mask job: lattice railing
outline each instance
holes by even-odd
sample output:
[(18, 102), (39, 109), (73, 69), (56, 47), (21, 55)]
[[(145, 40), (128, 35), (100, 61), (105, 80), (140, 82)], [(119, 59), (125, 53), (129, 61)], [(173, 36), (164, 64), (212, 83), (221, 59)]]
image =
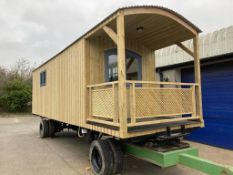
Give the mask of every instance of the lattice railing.
[(105, 83), (101, 84), (93, 85), (88, 86), (89, 100), (89, 120), (92, 120), (108, 124), (115, 125), (118, 123), (117, 105), (118, 101), (117, 99), (118, 94), (117, 89), (117, 82), (108, 82), (110, 83)]
[(127, 120), (128, 126), (141, 125), (148, 123), (161, 123), (175, 120), (180, 121), (188, 118), (181, 118), (185, 115), (188, 115), (190, 120), (196, 118), (196, 107), (195, 90), (196, 84), (188, 83), (155, 82), (137, 81), (126, 81), (126, 92), (127, 102), (125, 107), (127, 111), (127, 119), (121, 117), (123, 116), (118, 116), (118, 81), (106, 83), (93, 85), (88, 86), (89, 102), (88, 107), (89, 111), (89, 115), (88, 120), (101, 123), (115, 126), (119, 126), (120, 120)]
[(195, 84), (187, 83), (181, 83), (159, 82), (153, 82), (131, 81), (127, 81), (127, 85), (129, 88), (129, 93), (128, 102), (130, 110), (130, 119), (131, 123), (136, 123), (140, 119), (146, 119), (160, 117), (170, 117), (174, 116), (178, 117), (183, 115), (187, 115), (194, 116), (196, 111), (195, 92)]

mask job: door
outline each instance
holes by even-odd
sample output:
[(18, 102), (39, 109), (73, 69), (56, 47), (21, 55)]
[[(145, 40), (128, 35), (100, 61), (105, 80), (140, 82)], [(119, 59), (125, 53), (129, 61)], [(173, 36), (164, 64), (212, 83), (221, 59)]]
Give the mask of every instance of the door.
[[(188, 139), (211, 145), (225, 148), (229, 149), (233, 149), (233, 62), (229, 62), (227, 63), (220, 63), (206, 66), (202, 66), (202, 86), (203, 108), (203, 114), (205, 122), (205, 128), (195, 130), (188, 138)], [(193, 69), (182, 69), (182, 82), (193, 82), (194, 77), (193, 73)]]
[[(138, 54), (132, 51), (128, 50), (126, 50), (126, 79), (129, 80), (141, 80), (142, 78), (142, 65), (141, 56)], [(117, 81), (118, 79), (117, 59), (117, 49), (112, 49), (105, 51), (105, 78), (106, 82)]]

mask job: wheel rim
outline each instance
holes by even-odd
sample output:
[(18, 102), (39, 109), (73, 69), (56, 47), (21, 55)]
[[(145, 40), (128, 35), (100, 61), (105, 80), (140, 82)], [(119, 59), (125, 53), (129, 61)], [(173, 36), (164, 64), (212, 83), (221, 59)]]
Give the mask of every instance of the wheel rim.
[(98, 173), (101, 171), (102, 167), (102, 158), (97, 148), (96, 147), (94, 148), (93, 149), (91, 157), (91, 161), (94, 171)]

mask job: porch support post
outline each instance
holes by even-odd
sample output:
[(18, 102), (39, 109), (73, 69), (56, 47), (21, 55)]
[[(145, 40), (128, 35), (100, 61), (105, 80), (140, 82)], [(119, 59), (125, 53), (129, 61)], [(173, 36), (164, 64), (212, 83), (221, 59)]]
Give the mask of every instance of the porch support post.
[(118, 103), (120, 126), (120, 133), (121, 137), (125, 137), (125, 136), (127, 133), (127, 118), (126, 99), (126, 79), (125, 60), (125, 31), (124, 20), (124, 16), (123, 12), (119, 12), (117, 19), (117, 45), (118, 65)]
[(201, 73), (200, 66), (199, 49), (199, 36), (197, 35), (193, 38), (194, 54), (194, 63), (195, 79), (195, 83), (197, 83), (196, 90), (196, 102), (197, 106), (196, 110), (197, 109), (196, 113), (201, 119), (204, 127), (203, 115), (202, 108), (202, 100), (201, 83)]

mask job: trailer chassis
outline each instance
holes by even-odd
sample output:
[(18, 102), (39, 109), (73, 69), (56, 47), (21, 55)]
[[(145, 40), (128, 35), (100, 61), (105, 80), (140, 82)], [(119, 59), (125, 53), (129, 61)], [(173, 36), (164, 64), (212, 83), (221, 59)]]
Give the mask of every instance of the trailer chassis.
[(177, 165), (179, 164), (199, 171), (210, 175), (233, 175), (233, 167), (219, 164), (202, 158), (198, 156), (198, 149), (196, 148), (191, 147), (178, 149), (177, 150), (159, 151), (152, 148), (144, 147), (135, 144), (125, 143), (126, 144), (122, 144), (123, 149), (125, 153), (137, 158), (147, 161), (158, 166), (162, 168), (165, 168)]
[(213, 162), (203, 158), (199, 157), (198, 150), (197, 148), (190, 147), (189, 143), (182, 142), (182, 138), (187, 135), (187, 131), (184, 126), (181, 126), (180, 132), (172, 132), (168, 126), (165, 133), (161, 133), (161, 135), (143, 137), (125, 140), (120, 140), (116, 138), (108, 137), (104, 136), (100, 133), (92, 131), (87, 131), (86, 133), (82, 133), (82, 128), (71, 125), (42, 117), (40, 125), (40, 138), (53, 137), (56, 132), (59, 132), (66, 128), (71, 129), (77, 132), (79, 137), (86, 137), (88, 141), (92, 142), (90, 148), (89, 157), (93, 173), (97, 175), (109, 175), (118, 174), (122, 172), (123, 166), (123, 154), (127, 154), (132, 156), (146, 161), (156, 165), (162, 168), (165, 168), (177, 165), (179, 164), (199, 171), (211, 175), (233, 175), (233, 167)]

